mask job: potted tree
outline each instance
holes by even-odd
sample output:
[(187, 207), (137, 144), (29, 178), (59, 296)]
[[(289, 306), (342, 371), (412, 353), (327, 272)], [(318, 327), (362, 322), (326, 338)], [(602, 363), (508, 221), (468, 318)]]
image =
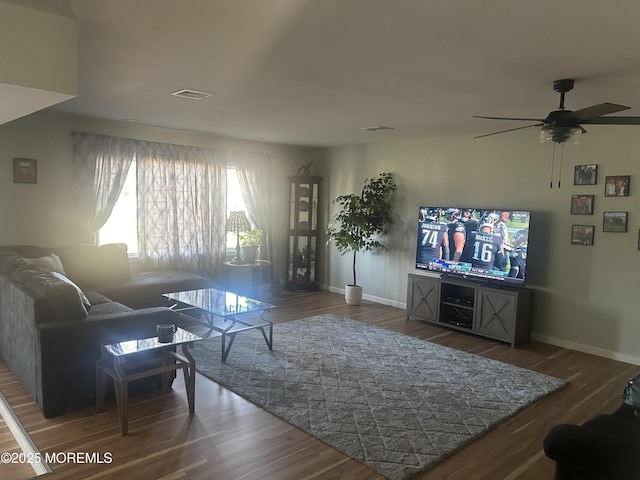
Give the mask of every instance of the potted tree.
[(252, 229), (251, 231), (240, 233), (240, 240), (242, 248), (242, 257), (245, 263), (250, 264), (255, 263), (257, 256), (257, 249), (262, 244), (263, 234), (262, 229)]
[(328, 238), (328, 243), (334, 242), (339, 253), (343, 255), (349, 253), (353, 255), (352, 260), (353, 282), (345, 286), (345, 297), (347, 304), (354, 305), (360, 304), (362, 297), (362, 286), (358, 285), (356, 273), (356, 261), (357, 253), (361, 251), (368, 251), (378, 248), (385, 248), (383, 244), (378, 240), (378, 236), (386, 234), (390, 225), (393, 221), (391, 195), (397, 187), (392, 173), (384, 172), (375, 177), (365, 179), (362, 191), (358, 194), (339, 195), (332, 203), (340, 205), (340, 209), (329, 221), (327, 232)]

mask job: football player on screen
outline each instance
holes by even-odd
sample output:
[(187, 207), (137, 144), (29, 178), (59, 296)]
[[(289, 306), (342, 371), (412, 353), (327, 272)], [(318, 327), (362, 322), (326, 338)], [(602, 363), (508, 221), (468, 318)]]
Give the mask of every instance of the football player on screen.
[(512, 245), (513, 249), (509, 252), (510, 262), (510, 268), (508, 276), (518, 278), (524, 279), (526, 272), (527, 251), (528, 243), (528, 227), (520, 230), (513, 236)]
[(429, 263), (435, 260), (444, 259), (448, 260), (450, 255), (449, 248), (449, 239), (447, 235), (447, 225), (439, 223), (440, 209), (421, 209), (419, 228), (420, 233), (418, 241), (418, 248), (417, 263), (424, 265), (429, 265)]
[[(462, 209), (462, 216), (459, 220), (465, 225), (465, 239), (470, 239), (478, 230), (480, 225), (474, 209)], [(465, 241), (462, 254), (459, 260), (466, 263), (471, 263), (472, 259), (473, 250), (471, 242)]]
[(455, 261), (459, 261), (462, 255), (466, 240), (466, 229), (465, 224), (461, 221), (462, 213), (460, 209), (456, 208), (450, 208), (446, 210), (445, 215), (448, 226), (448, 236), (450, 248), (453, 247), (453, 252), (451, 260)]
[(481, 221), (480, 230), (472, 236), (471, 240), (473, 247), (472, 261), (471, 262), (473, 267), (489, 270), (495, 269), (495, 263), (499, 254), (504, 255), (501, 234), (494, 233), (495, 219), (491, 215), (485, 215)]

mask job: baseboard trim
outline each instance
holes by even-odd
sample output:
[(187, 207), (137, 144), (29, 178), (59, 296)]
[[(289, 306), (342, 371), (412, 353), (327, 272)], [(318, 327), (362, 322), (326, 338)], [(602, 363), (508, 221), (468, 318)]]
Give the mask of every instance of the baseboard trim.
[(640, 357), (624, 354), (592, 346), (569, 341), (555, 337), (540, 334), (532, 333), (530, 338), (533, 340), (552, 345), (601, 357), (636, 365), (640, 365)]
[[(363, 299), (377, 303), (394, 307), (404, 309), (406, 309), (406, 303), (402, 302), (399, 302), (380, 297), (369, 295), (363, 292)], [(335, 293), (344, 294), (346, 290), (338, 288), (324, 285), (318, 285), (318, 289), (326, 290)]]
[[(605, 358), (623, 362), (635, 365), (640, 365), (640, 357), (620, 353), (600, 348), (569, 341), (548, 335), (538, 334), (531, 332), (531, 339), (537, 341), (548, 344)], [(363, 299), (398, 308), (406, 309), (406, 303), (394, 301), (379, 297), (363, 294)], [(344, 294), (344, 289), (322, 285), (321, 284), (320, 289), (327, 290), (331, 292)]]

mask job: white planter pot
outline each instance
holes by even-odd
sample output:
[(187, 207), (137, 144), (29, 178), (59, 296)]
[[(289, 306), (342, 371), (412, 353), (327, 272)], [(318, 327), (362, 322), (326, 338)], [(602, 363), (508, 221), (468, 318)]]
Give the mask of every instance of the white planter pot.
[(348, 305), (360, 305), (362, 298), (362, 294), (363, 290), (362, 286), (358, 285), (345, 285), (345, 300)]

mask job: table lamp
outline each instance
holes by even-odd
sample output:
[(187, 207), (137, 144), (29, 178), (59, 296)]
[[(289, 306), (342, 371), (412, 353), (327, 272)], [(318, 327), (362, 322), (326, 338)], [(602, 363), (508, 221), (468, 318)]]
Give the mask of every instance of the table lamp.
[(240, 256), (240, 237), (239, 239), (240, 232), (246, 232), (251, 230), (251, 226), (244, 212), (245, 211), (231, 211), (227, 221), (227, 231), (236, 233), (236, 253), (234, 258), (229, 262), (232, 264), (242, 264), (243, 262)]

